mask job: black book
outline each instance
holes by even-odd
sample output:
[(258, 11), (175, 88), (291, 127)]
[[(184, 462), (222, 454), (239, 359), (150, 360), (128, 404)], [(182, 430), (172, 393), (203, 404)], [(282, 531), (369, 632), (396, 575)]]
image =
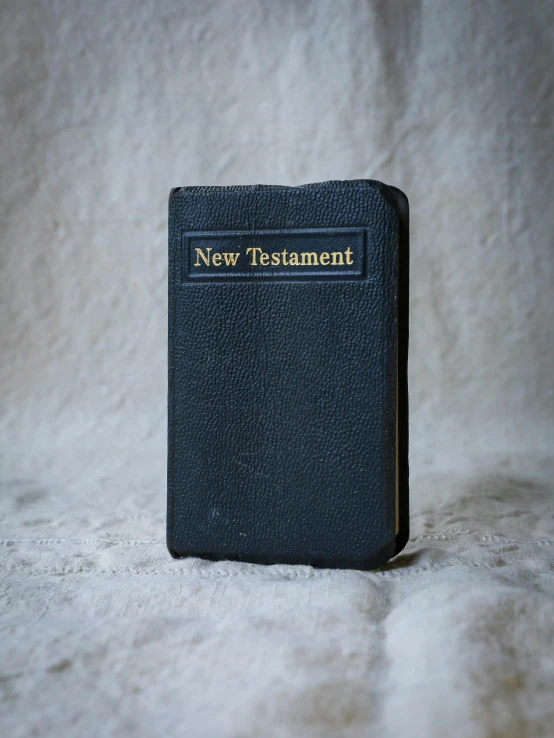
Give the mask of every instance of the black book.
[(407, 197), (397, 189), (372, 180), (327, 182), (302, 186), (183, 187), (172, 190), (169, 200), (169, 337), (167, 542), (172, 555), (271, 563), (298, 563), (324, 567), (375, 568), (403, 549), (408, 537), (408, 394), (407, 390), (409, 241)]

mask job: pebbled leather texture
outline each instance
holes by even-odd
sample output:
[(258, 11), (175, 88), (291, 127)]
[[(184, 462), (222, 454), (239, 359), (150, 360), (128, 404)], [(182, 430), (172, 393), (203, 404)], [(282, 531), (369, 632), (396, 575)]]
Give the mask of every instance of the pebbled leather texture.
[[(271, 563), (298, 563), (330, 567), (373, 568), (386, 562), (403, 547), (408, 537), (407, 378), (408, 203), (402, 192), (378, 182), (363, 180), (289, 187), (261, 185), (233, 187), (193, 187), (172, 189), (169, 201), (169, 335), (167, 543), (172, 555)], [(255, 275), (237, 280), (183, 280), (184, 243), (190, 233), (278, 232), (281, 241), (288, 231), (362, 228), (367, 233), (365, 278), (262, 279)], [(396, 511), (396, 464), (399, 468), (399, 521)], [(396, 445), (398, 383), (398, 453)]]

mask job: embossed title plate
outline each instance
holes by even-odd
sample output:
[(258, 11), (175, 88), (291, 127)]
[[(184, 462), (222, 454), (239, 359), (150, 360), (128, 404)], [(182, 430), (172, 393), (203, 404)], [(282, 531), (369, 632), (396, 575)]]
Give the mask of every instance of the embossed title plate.
[(182, 267), (181, 274), (183, 282), (222, 280), (259, 280), (360, 279), (365, 276), (366, 256), (366, 230), (359, 228), (321, 229), (209, 232), (184, 232), (182, 240)]

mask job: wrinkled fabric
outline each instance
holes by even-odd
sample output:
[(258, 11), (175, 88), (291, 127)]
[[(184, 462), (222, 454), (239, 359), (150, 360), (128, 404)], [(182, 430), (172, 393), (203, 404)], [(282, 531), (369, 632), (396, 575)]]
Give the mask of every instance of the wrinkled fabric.
[[(281, 737), (419, 736), (535, 738), (554, 735), (554, 459), (554, 217), (553, 213), (554, 5), (546, 0), (463, 3), (420, 1), (223, 2), (97, 3), (25, 0), (0, 6), (0, 290), (0, 730), (2, 735), (110, 736)], [(366, 177), (380, 179), (407, 192), (411, 207), (410, 402), (411, 540), (401, 555), (376, 573), (171, 559), (165, 547), (167, 194), (172, 186), (199, 184), (297, 183)]]

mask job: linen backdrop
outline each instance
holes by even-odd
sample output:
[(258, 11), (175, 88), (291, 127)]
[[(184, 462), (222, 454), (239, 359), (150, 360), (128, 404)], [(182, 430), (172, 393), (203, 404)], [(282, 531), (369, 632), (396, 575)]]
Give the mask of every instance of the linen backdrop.
[[(554, 735), (553, 580), (554, 314), (554, 5), (549, 0), (468, 2), (441, 0), (219, 0), (189, 1), (5, 0), (0, 5), (0, 242), (1, 288), (0, 337), (1, 472), (0, 525), (0, 688), (5, 735), (165, 735), (174, 729), (191, 736), (393, 736), (406, 729), (414, 736)], [(307, 567), (264, 567), (171, 560), (165, 550), (165, 513), (167, 198), (170, 187), (194, 184), (300, 183), (347, 178), (377, 178), (404, 189), (411, 203), (411, 339), (410, 356), (412, 541), (404, 554), (379, 573), (313, 571)]]

